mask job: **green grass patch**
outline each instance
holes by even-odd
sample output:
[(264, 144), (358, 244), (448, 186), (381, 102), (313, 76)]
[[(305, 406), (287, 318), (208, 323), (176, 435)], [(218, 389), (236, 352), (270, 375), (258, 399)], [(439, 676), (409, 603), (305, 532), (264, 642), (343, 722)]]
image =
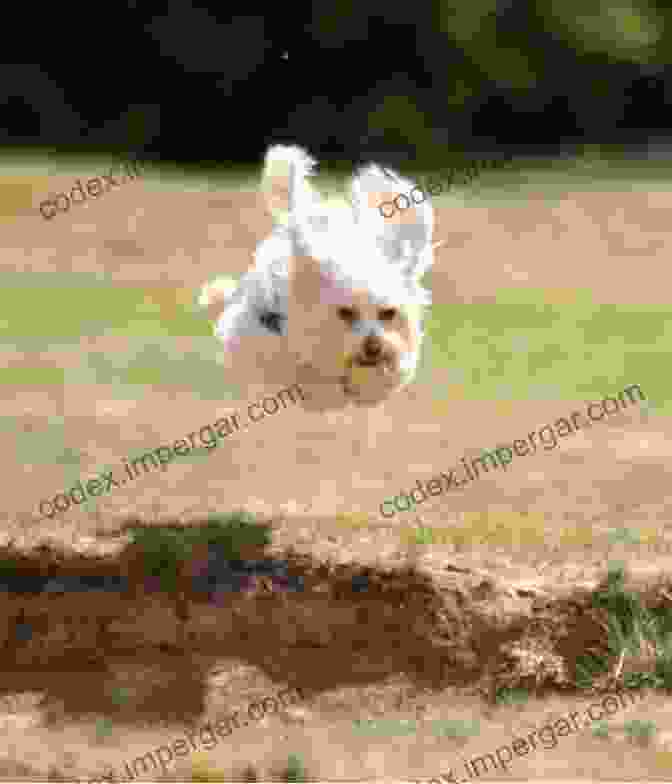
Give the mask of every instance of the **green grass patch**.
[[(240, 386), (230, 383), (218, 360), (219, 347), (214, 338), (194, 338), (194, 343), (203, 342), (190, 351), (181, 351), (170, 337), (161, 336), (152, 341), (143, 337), (143, 341), (128, 342), (128, 350), (122, 345), (115, 351), (93, 351), (83, 352), (74, 346), (68, 347), (61, 367), (48, 360), (48, 354), (26, 351), (21, 364), (9, 365), (0, 369), (0, 380), (6, 384), (41, 386), (58, 386), (78, 384), (108, 385), (115, 388), (113, 396), (132, 399), (151, 393), (151, 387), (172, 386), (186, 387), (200, 399), (216, 401), (242, 399), (243, 391)], [(57, 349), (64, 351), (62, 343)]]
[[(211, 324), (191, 299), (196, 294), (185, 289), (165, 287), (147, 291), (143, 288), (117, 287), (94, 281), (93, 276), (74, 276), (72, 286), (69, 275), (52, 276), (36, 275), (36, 282), (26, 275), (0, 274), (0, 302), (3, 312), (0, 328), (0, 339), (11, 355), (0, 370), (0, 381), (14, 385), (46, 386), (87, 383), (125, 387), (186, 386), (202, 399), (216, 400), (241, 398), (242, 390), (226, 381), (226, 375), (218, 361), (219, 344), (213, 336)], [(113, 351), (82, 351), (79, 342), (81, 335), (119, 337), (119, 347)], [(61, 366), (49, 360), (50, 345), (62, 352), (72, 350), (72, 362), (66, 357)], [(174, 337), (191, 337), (190, 350), (186, 351), (175, 344)], [(13, 364), (17, 350), (25, 352), (21, 362)], [(142, 393), (143, 389), (135, 389), (135, 395)]]
[[(577, 292), (576, 302), (568, 305), (551, 304), (543, 291), (502, 292), (493, 303), (434, 305), (427, 325), (430, 360), (423, 367), (422, 376), (429, 381), (433, 367), (448, 368), (455, 385), (462, 387), (463, 397), (471, 399), (574, 399), (597, 400), (620, 391), (631, 384), (639, 384), (647, 398), (655, 398), (657, 413), (672, 413), (672, 398), (666, 396), (666, 359), (672, 337), (672, 309), (595, 303), (587, 292)], [(442, 389), (434, 387), (441, 398)]]
[(413, 734), (417, 731), (417, 725), (415, 721), (411, 720), (379, 719), (371, 720), (355, 720), (353, 723), (356, 733), (367, 736), (372, 735), (385, 737), (390, 736), (403, 736)]
[(523, 705), (527, 703), (530, 697), (529, 693), (525, 688), (506, 687), (502, 687), (497, 690), (495, 697), (495, 704), (502, 706), (508, 706)]
[[(583, 524), (569, 524), (560, 528), (541, 512), (518, 512), (507, 510), (490, 509), (478, 512), (464, 512), (448, 527), (423, 526), (404, 526), (399, 531), (401, 541), (406, 544), (425, 545), (451, 545), (462, 551), (469, 547), (489, 545), (493, 547), (520, 548), (526, 545), (538, 547), (544, 547), (556, 542), (562, 547), (583, 549), (596, 546), (596, 538), (592, 529)], [(609, 530), (606, 540), (607, 546), (622, 545), (658, 545), (663, 552), (669, 552), (671, 544), (665, 537), (663, 528), (647, 528), (637, 531), (626, 528)], [(371, 523), (365, 518), (352, 527), (366, 527)]]
[(43, 337), (50, 341), (78, 340), (82, 335), (120, 334), (135, 337), (163, 335), (170, 336), (211, 336), (212, 329), (204, 313), (198, 311), (195, 302), (189, 302), (180, 289), (157, 289), (149, 292), (141, 287), (121, 286), (102, 283), (85, 285), (71, 280), (68, 274), (53, 275), (48, 284), (43, 276), (33, 277), (31, 273), (21, 277), (0, 275), (0, 307), (2, 314), (0, 337), (5, 344), (25, 338)]
[(164, 337), (135, 347), (132, 353), (121, 350), (113, 354), (101, 352), (90, 352), (85, 356), (80, 373), (91, 372), (95, 383), (146, 386), (172, 385), (190, 387), (201, 399), (222, 400), (242, 395), (240, 387), (226, 382), (226, 375), (216, 360), (219, 347), (214, 338), (195, 338), (195, 348), (189, 352), (178, 351), (169, 338)]
[(447, 528), (424, 526), (406, 527), (401, 530), (401, 540), (407, 544), (428, 545), (441, 545), (452, 544), (457, 550), (462, 551), (470, 547), (486, 545), (496, 547), (519, 548), (525, 545), (543, 546), (552, 532), (547, 530), (545, 517), (542, 513), (491, 510), (480, 512), (465, 512)]
[(4, 385), (29, 386), (58, 386), (63, 387), (65, 383), (66, 373), (64, 369), (50, 364), (45, 364), (41, 365), (11, 365), (0, 368), (0, 384)]
[(242, 511), (224, 515), (210, 515), (203, 524), (187, 527), (143, 526), (132, 524), (126, 527), (130, 534), (132, 543), (140, 547), (147, 576), (159, 576), (162, 589), (170, 592), (175, 591), (180, 564), (189, 559), (195, 546), (206, 544), (217, 548), (223, 557), (233, 560), (241, 559), (241, 550), (250, 547), (265, 547), (271, 543), (271, 534), (268, 526), (257, 523), (254, 517), (248, 513)]
[(290, 754), (286, 764), (282, 773), (282, 781), (289, 782), (309, 782), (309, 777), (301, 755), (295, 754)]
[[(663, 378), (672, 331), (672, 308), (597, 303), (589, 290), (563, 291), (561, 303), (555, 290), (515, 289), (500, 292), (495, 301), (487, 303), (434, 305), (428, 321), (429, 339), (418, 378), (431, 383), (433, 367), (448, 368), (454, 381), (470, 399), (598, 399), (635, 382), (656, 402), (656, 413), (672, 413), (671, 401), (665, 398)], [(83, 335), (109, 334), (128, 337), (129, 345), (140, 336), (158, 340), (181, 336), (214, 340), (208, 318), (195, 307), (196, 292), (157, 287), (150, 291), (142, 287), (112, 285), (97, 274), (0, 273), (0, 338), (7, 344), (76, 341)], [(664, 181), (672, 172), (672, 166), (662, 166), (660, 162), (630, 161), (621, 151), (606, 149), (579, 154), (573, 159), (513, 161), (504, 168), (486, 169), (475, 179), (483, 198), (524, 182), (539, 184), (583, 179), (599, 187), (601, 182), (626, 182), (631, 190), (634, 174), (640, 172), (645, 183), (654, 175)], [(217, 365), (195, 355), (169, 360), (150, 350), (118, 366), (94, 359), (94, 377), (100, 381), (145, 386), (195, 378), (198, 390), (219, 390), (223, 375)], [(258, 174), (257, 167), (200, 166), (179, 177), (175, 167), (175, 184), (190, 181), (195, 188), (207, 189), (219, 184), (234, 189), (245, 188)], [(37, 363), (32, 367), (4, 367), (1, 380), (8, 384), (64, 384), (63, 369)], [(69, 160), (66, 155), (57, 165), (50, 157), (49, 172), (63, 173), (76, 164), (97, 173), (110, 169), (111, 161), (94, 157)], [(25, 176), (7, 160), (5, 175), (8, 193), (16, 187), (23, 193), (33, 175), (26, 169)], [(148, 166), (145, 177), (168, 187), (172, 181), (167, 166)], [(23, 166), (39, 171), (38, 158), (27, 152)], [(324, 184), (333, 190), (342, 178), (324, 177)], [(440, 176), (441, 164), (435, 170), (424, 172), (423, 176)], [(78, 379), (77, 371), (65, 370), (72, 380)]]
[(456, 739), (474, 737), (480, 735), (480, 722), (476, 719), (472, 720), (435, 720), (431, 722), (431, 730), (434, 735), (438, 737), (444, 737)]
[(68, 445), (67, 431), (64, 423), (57, 417), (45, 427), (38, 430), (26, 431), (17, 428), (9, 437), (16, 441), (12, 446), (12, 452), (18, 462), (31, 465), (62, 465), (66, 471), (75, 468), (79, 469), (83, 458), (81, 444), (77, 446)]
[(594, 723), (591, 728), (591, 732), (594, 737), (601, 738), (603, 739), (608, 737), (610, 728), (608, 722), (602, 720)]
[(627, 150), (604, 147), (559, 158), (518, 158), (492, 166), (487, 165), (487, 155), (480, 158), (464, 155), (464, 162), (457, 159), (454, 163), (437, 161), (433, 167), (422, 172), (406, 172), (409, 177), (424, 181), (430, 178), (448, 183), (451, 171), (464, 171), (468, 161), (486, 161), (475, 178), (467, 186), (456, 184), (432, 201), (440, 208), (445, 197), (453, 193), (488, 201), (522, 201), (541, 191), (548, 197), (559, 196), (569, 191), (619, 191), (669, 189), (669, 183), (672, 178), (672, 154), (669, 160), (634, 159)]
[(672, 610), (665, 605), (651, 609), (645, 607), (640, 597), (624, 589), (625, 569), (619, 565), (610, 568), (604, 582), (593, 595), (593, 607), (607, 611), (608, 637), (604, 652), (588, 651), (576, 659), (576, 683), (579, 688), (591, 688), (595, 679), (608, 674), (614, 661), (624, 661), (628, 657), (644, 663), (643, 668), (637, 671), (628, 668), (623, 678), (623, 685), (630, 689), (655, 688), (672, 691)]
[[(433, 306), (428, 323), (428, 341), (418, 379), (431, 383), (434, 367), (448, 368), (452, 380), (446, 391), (459, 386), (465, 399), (575, 399), (598, 400), (636, 382), (649, 398), (655, 399), (655, 412), (672, 414), (672, 400), (665, 397), (664, 375), (672, 332), (672, 309), (596, 303), (588, 291), (578, 290), (573, 300), (563, 304), (553, 303), (554, 292), (532, 289), (500, 292), (495, 302)], [(92, 351), (64, 369), (40, 360), (30, 365), (3, 366), (1, 380), (8, 384), (50, 385), (81, 381), (148, 386), (167, 384), (187, 385), (220, 400), (225, 375), (216, 360), (218, 347), (206, 318), (181, 290), (148, 292), (142, 289), (96, 285), (66, 286), (67, 275), (61, 278), (61, 285), (18, 285), (14, 275), (12, 285), (0, 288), (3, 317), (0, 332), (5, 345), (45, 352), (41, 338), (57, 343), (78, 341), (82, 334), (105, 334), (127, 339), (128, 347), (112, 355)], [(171, 346), (171, 337), (188, 336), (195, 338), (195, 350), (179, 355)], [(240, 396), (240, 390), (230, 387), (231, 395)], [(435, 386), (436, 395), (440, 398), (444, 390)]]
[(650, 744), (657, 731), (657, 727), (653, 721), (649, 720), (632, 719), (624, 723), (624, 729), (630, 741), (639, 745), (646, 746)]

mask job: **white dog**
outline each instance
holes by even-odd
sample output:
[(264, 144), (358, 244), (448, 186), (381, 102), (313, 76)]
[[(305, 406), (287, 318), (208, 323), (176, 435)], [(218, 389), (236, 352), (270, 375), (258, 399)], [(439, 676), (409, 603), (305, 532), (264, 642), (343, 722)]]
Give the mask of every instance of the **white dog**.
[(304, 394), (304, 408), (319, 411), (342, 409), (350, 403), (361, 406), (376, 406), (414, 378), (423, 338), (422, 315), (432, 296), (419, 283), (424, 272), (432, 265), (434, 248), (441, 243), (432, 244), (433, 210), (429, 199), (385, 220), (378, 210), (379, 203), (417, 186), (373, 164), (351, 178), (348, 198), (324, 199), (308, 182), (316, 162), (298, 147), (272, 146), (267, 153), (260, 187), (275, 224), (273, 231), (256, 249), (254, 266), (237, 282), (230, 278), (219, 278), (202, 288), (199, 304), (207, 307), (215, 326), (214, 331), (226, 349), (225, 365), (237, 380), (258, 381), (265, 384), (299, 385)]

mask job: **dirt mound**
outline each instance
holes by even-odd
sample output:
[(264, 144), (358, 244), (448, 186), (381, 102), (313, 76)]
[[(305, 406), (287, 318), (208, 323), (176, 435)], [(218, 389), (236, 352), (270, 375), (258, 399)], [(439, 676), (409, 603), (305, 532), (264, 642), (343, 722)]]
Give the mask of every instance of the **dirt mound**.
[[(273, 680), (294, 682), (299, 671), (302, 688), (320, 692), (344, 684), (364, 683), (402, 672), (421, 687), (441, 690), (452, 684), (493, 697), (501, 687), (565, 688), (575, 683), (577, 659), (592, 650), (608, 654), (608, 612), (594, 606), (596, 582), (553, 588), (543, 582), (509, 581), (486, 569), (466, 568), (444, 561), (440, 567), (390, 563), (386, 568), (366, 563), (330, 563), (290, 547), (280, 550), (250, 544), (243, 557), (227, 561), (212, 543), (193, 548), (189, 555), (172, 563), (174, 581), (166, 581), (167, 571), (152, 575), (157, 554), (146, 541), (129, 541), (123, 530), (118, 533), (118, 551), (96, 557), (45, 548), (28, 554), (4, 547), (0, 579), (7, 593), (0, 612), (5, 664), (31, 669), (75, 660), (104, 667), (108, 655), (145, 651), (174, 651), (240, 658), (263, 669)], [(663, 578), (642, 593), (642, 603), (653, 608), (669, 605), (672, 579)], [(154, 527), (155, 534), (168, 532), (174, 537), (197, 528)], [(152, 704), (145, 694), (141, 700), (145, 710)]]

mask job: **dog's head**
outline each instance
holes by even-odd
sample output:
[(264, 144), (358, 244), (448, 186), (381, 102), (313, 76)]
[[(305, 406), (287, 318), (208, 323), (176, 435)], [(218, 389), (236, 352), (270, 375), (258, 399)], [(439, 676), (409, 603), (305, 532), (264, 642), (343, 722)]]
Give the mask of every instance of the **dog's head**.
[(433, 262), (433, 209), (428, 201), (384, 219), (377, 205), (413, 188), (415, 184), (372, 165), (356, 174), (350, 182), (348, 199), (323, 199), (308, 182), (314, 162), (298, 148), (272, 148), (268, 152), (262, 186), (269, 208), (277, 223), (284, 225), (291, 239), (291, 256), (289, 265), (288, 344), (298, 363), (311, 366), (329, 383), (339, 381), (352, 402), (363, 405), (375, 404), (412, 379), (417, 365), (422, 337), (422, 312), (432, 299), (419, 280)]

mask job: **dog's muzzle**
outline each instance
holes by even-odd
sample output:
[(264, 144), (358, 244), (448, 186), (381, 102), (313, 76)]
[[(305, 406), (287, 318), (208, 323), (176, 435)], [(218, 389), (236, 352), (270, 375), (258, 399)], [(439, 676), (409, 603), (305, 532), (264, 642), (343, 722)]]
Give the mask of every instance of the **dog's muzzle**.
[(363, 343), (362, 352), (354, 358), (354, 364), (360, 367), (375, 367), (382, 364), (389, 364), (389, 357), (384, 354), (383, 347), (383, 342), (377, 335), (369, 335)]

